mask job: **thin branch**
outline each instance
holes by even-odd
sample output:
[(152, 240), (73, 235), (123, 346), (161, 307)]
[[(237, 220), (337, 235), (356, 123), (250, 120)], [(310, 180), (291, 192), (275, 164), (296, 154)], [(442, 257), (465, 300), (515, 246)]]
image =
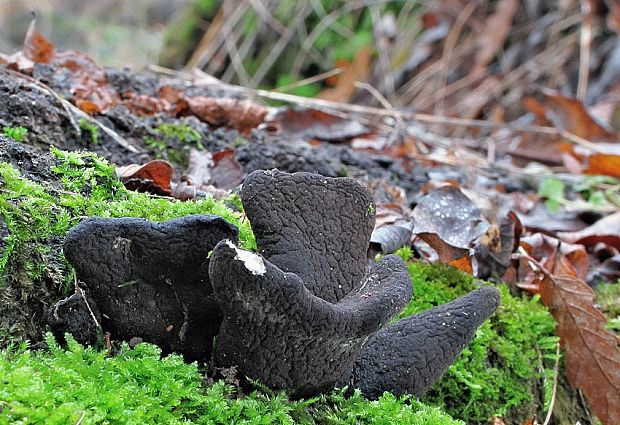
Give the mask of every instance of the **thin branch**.
[[(444, 47), (440, 61), (446, 61), (448, 65), (457, 41), (466, 22), (478, 6), (477, 2), (469, 2), (459, 14), (452, 28), (445, 39)], [(451, 68), (448, 66), (443, 67), (438, 75), (438, 87), (434, 97), (435, 107), (435, 114), (444, 115), (444, 105), (446, 85), (449, 72)]]
[(579, 75), (578, 84), (576, 94), (576, 98), (582, 102), (586, 100), (589, 76), (589, 67), (592, 36), (592, 28), (593, 12), (589, 0), (580, 0), (583, 19), (580, 36), (580, 52)]
[(311, 77), (274, 89), (273, 91), (280, 93), (289, 91), (293, 89), (315, 83), (329, 78), (333, 76), (341, 74), (344, 70), (344, 68), (339, 67), (318, 75)]
[(76, 423), (76, 425), (81, 425), (84, 418), (86, 414), (86, 413), (87, 412), (83, 411), (80, 417)]
[[(228, 55), (240, 81), (244, 85), (248, 85), (248, 83), (251, 79), (249, 75), (245, 69), (242, 58), (240, 57), (239, 52), (236, 45), (236, 41), (228, 34), (225, 38), (225, 46), (228, 52)], [(226, 16), (232, 10), (228, 9), (232, 6), (229, 2), (224, 2), (222, 6), (224, 9), (224, 15)], [(231, 29), (232, 32), (232, 26)]]
[(387, 97), (391, 99), (393, 98), (395, 91), (395, 84), (393, 74), (390, 65), (388, 55), (388, 44), (383, 34), (380, 33), (379, 26), (381, 19), (378, 5), (371, 5), (369, 8), (373, 26), (375, 38), (375, 42), (378, 49), (380, 73), (383, 75), (383, 85)]

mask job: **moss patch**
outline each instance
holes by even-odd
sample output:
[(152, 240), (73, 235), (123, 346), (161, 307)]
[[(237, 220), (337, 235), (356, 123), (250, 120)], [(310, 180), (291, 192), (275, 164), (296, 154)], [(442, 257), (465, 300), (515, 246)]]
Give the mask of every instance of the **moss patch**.
[(49, 351), (37, 352), (28, 351), (23, 344), (19, 347), (0, 351), (0, 373), (4, 382), (0, 389), (0, 423), (39, 423), (52, 424), (79, 423), (87, 424), (104, 423), (148, 424), (159, 423), (173, 424), (180, 423), (220, 424), (237, 423), (260, 424), (382, 424), (390, 423), (424, 425), (455, 425), (460, 423), (439, 410), (407, 397), (399, 398), (386, 394), (379, 401), (368, 402), (357, 393), (348, 399), (339, 391), (330, 395), (307, 400), (291, 401), (282, 393), (273, 393), (267, 390), (257, 390), (240, 398), (236, 395), (235, 388), (221, 381), (206, 386), (196, 364), (185, 364), (180, 356), (172, 355), (162, 359), (158, 347), (148, 344), (140, 344), (133, 350), (124, 344), (120, 354), (112, 357), (105, 353), (82, 347), (69, 337), (67, 350), (62, 349), (48, 336)]
[[(489, 423), (492, 416), (525, 418), (534, 414), (549, 403), (553, 378), (553, 367), (556, 355), (555, 321), (537, 297), (531, 298), (513, 296), (506, 285), (500, 285), (501, 303), (497, 313), (480, 328), (471, 344), (465, 348), (443, 378), (434, 385), (423, 399), (427, 404), (440, 406), (448, 413), (469, 423)], [(420, 262), (410, 262), (408, 265), (414, 288), (414, 296), (400, 317), (418, 313), (434, 306), (446, 303), (476, 288), (477, 284), (472, 277), (456, 269), (441, 264), (431, 265)], [(410, 252), (400, 251), (401, 256), (408, 258)]]
[(52, 149), (56, 164), (52, 169), (58, 180), (58, 184), (51, 183), (45, 187), (23, 177), (18, 170), (8, 163), (0, 162), (0, 212), (9, 232), (0, 261), (0, 285), (3, 289), (0, 295), (0, 345), (13, 338), (41, 340), (46, 308), (68, 293), (73, 272), (61, 254), (62, 238), (70, 228), (88, 216), (115, 217), (140, 217), (155, 221), (160, 221), (192, 214), (216, 214), (239, 227), (241, 246), (255, 250), (255, 242), (249, 224), (240, 213), (234, 212), (226, 206), (226, 201), (218, 202), (210, 198), (185, 202), (128, 191), (116, 177), (112, 166), (105, 160), (91, 153), (70, 153)]
[(205, 148), (201, 142), (202, 138), (199, 132), (187, 124), (183, 123), (162, 123), (152, 129), (153, 136), (148, 136), (144, 138), (145, 143), (154, 150), (156, 156), (173, 162), (187, 167), (189, 152), (191, 148), (202, 150)]

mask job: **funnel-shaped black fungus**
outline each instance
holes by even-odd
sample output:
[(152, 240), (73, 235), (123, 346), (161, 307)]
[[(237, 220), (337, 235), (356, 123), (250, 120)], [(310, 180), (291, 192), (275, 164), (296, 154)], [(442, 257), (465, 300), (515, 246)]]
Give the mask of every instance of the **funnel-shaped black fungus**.
[(225, 314), (215, 348), (215, 364), (222, 367), (237, 366), (242, 374), (261, 381), (272, 388), (289, 390), (293, 397), (312, 395), (331, 389), (351, 368), (367, 338), (377, 331), (405, 306), (411, 296), (411, 287), (405, 265), (397, 256), (388, 256), (373, 266), (362, 280), (360, 288), (334, 304), (312, 294), (298, 275), (284, 272), (261, 256), (239, 249), (231, 241), (221, 241), (214, 250), (209, 267), (214, 292)]
[(211, 352), (213, 338), (218, 331), (221, 320), (221, 313), (214, 300), (211, 286), (207, 276), (199, 273), (209, 253), (220, 240), (227, 239), (237, 240), (237, 228), (216, 215), (193, 216), (156, 223), (141, 219), (127, 218), (117, 219), (89, 218), (71, 230), (67, 236), (64, 249), (66, 258), (74, 265), (78, 278), (86, 284), (90, 295), (95, 301), (102, 315), (102, 327), (116, 339), (129, 341), (133, 337), (141, 337), (144, 341), (154, 343), (161, 347), (164, 353), (175, 352), (181, 353), (189, 360), (208, 360)]
[[(276, 389), (285, 389), (295, 397), (307, 396), (330, 390), (335, 384), (351, 383), (372, 399), (387, 391), (421, 395), (439, 378), (474, 335), (478, 326), (495, 310), (500, 299), (497, 289), (486, 286), (450, 303), (388, 325), (389, 320), (410, 301), (411, 285), (405, 264), (396, 256), (387, 256), (367, 271), (366, 256), (374, 221), (374, 206), (370, 192), (352, 179), (334, 179), (308, 173), (287, 174), (276, 171), (257, 171), (247, 177), (240, 195), (255, 234), (260, 255), (236, 248), (237, 229), (217, 216), (197, 216), (157, 223), (136, 219), (88, 219), (68, 233), (64, 252), (101, 311), (101, 326), (116, 339), (129, 340), (134, 337), (157, 344), (166, 352), (180, 352), (189, 360), (210, 360), (213, 338), (217, 334), (213, 361), (218, 368), (236, 366), (240, 373)], [(211, 261), (206, 258), (213, 249)]]
[(361, 390), (366, 397), (376, 399), (386, 390), (398, 396), (407, 393), (421, 397), (445, 372), (465, 346), (472, 340), (478, 327), (495, 311), (499, 304), (499, 292), (495, 287), (484, 286), (447, 304), (436, 307), (416, 315), (405, 318), (387, 327), (371, 337), (365, 345), (354, 367), (353, 374), (353, 385)]
[(274, 171), (256, 171), (250, 174), (244, 182), (241, 193), (242, 202), (253, 229), (260, 252), (264, 257), (284, 271), (294, 273), (300, 277), (310, 292), (327, 301), (336, 302), (343, 298), (359, 285), (366, 271), (368, 246), (374, 225), (375, 206), (370, 192), (355, 180), (344, 178), (330, 178), (310, 173), (297, 173), (291, 174)]

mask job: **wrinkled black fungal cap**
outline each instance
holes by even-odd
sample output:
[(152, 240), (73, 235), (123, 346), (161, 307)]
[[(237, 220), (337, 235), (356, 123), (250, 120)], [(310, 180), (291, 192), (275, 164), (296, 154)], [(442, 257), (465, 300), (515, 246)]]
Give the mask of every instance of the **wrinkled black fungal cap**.
[(133, 336), (157, 344), (165, 354), (171, 352), (182, 353), (187, 360), (206, 361), (210, 356), (213, 338), (219, 329), (221, 314), (213, 298), (212, 289), (207, 275), (201, 275), (200, 271), (210, 251), (223, 239), (237, 240), (238, 229), (220, 217), (209, 215), (198, 215), (156, 223), (142, 219), (128, 218), (114, 219), (88, 218), (71, 230), (65, 240), (64, 252), (66, 257), (76, 270), (78, 278), (86, 284), (90, 295), (95, 301), (102, 315), (102, 327), (115, 339), (129, 341)]
[(350, 371), (361, 347), (368, 337), (377, 331), (405, 306), (411, 295), (411, 285), (405, 264), (400, 258), (392, 255), (375, 264), (361, 281), (360, 287), (335, 304), (312, 294), (300, 276), (285, 272), (259, 255), (238, 249), (231, 241), (222, 241), (214, 249), (209, 266), (209, 272), (215, 295), (224, 313), (223, 321), (214, 351), (216, 367), (237, 366), (241, 374), (259, 380), (274, 389), (286, 389), (295, 397), (310, 396), (330, 389)]
[(372, 196), (368, 190), (353, 179), (343, 178), (330, 178), (306, 172), (290, 174), (274, 170), (270, 171), (255, 171), (246, 178), (242, 187), (241, 196), (245, 211), (250, 221), (260, 252), (265, 258), (285, 272), (291, 272), (299, 276), (311, 293), (329, 302), (338, 302), (359, 285), (366, 271), (369, 241), (374, 225), (375, 208)]
[(497, 309), (500, 300), (499, 291), (493, 286), (484, 286), (447, 304), (433, 308), (419, 314), (402, 319), (377, 333), (368, 340), (354, 366), (352, 384), (361, 390), (364, 396), (375, 399), (379, 397), (387, 390), (398, 396), (406, 393), (421, 396), (442, 376), (465, 346), (472, 340), (478, 327)]

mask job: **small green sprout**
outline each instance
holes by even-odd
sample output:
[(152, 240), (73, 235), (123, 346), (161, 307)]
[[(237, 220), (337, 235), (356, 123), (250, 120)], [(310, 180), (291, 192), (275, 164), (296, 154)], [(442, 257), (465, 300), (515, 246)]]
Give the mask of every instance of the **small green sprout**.
[(3, 132), (4, 136), (14, 139), (16, 141), (20, 142), (24, 141), (25, 137), (27, 134), (28, 130), (24, 127), (19, 126), (13, 127), (8, 126), (10, 127), (5, 127), (3, 128)]
[(85, 118), (80, 118), (78, 122), (79, 128), (90, 133), (91, 144), (94, 145), (98, 144), (99, 128), (96, 124), (92, 122)]

